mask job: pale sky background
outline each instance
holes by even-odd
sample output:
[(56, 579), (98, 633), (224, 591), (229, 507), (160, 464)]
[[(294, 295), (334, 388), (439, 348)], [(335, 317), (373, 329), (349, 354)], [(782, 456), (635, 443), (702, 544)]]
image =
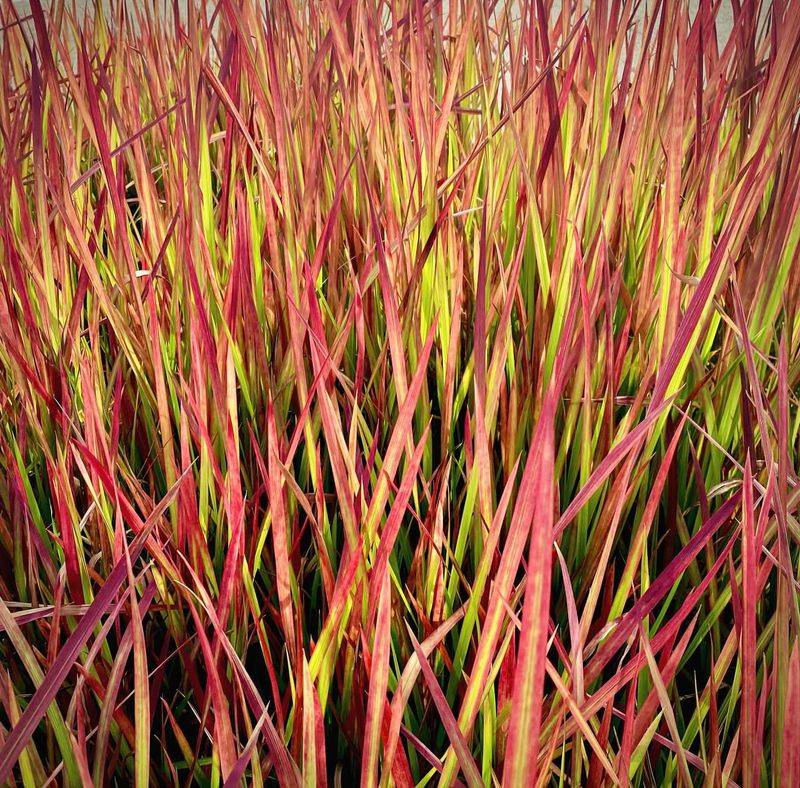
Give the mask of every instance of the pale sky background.
[[(723, 0), (717, 19), (717, 32), (720, 45), (724, 44), (727, 39), (731, 29), (733, 16), (730, 0)], [(15, 0), (15, 3), (20, 10), (26, 10), (29, 5), (28, 0)], [(92, 6), (95, 0), (76, 0), (79, 8)], [(689, 4), (691, 16), (693, 16), (699, 4), (699, 0), (690, 0)], [(554, 4), (553, 13), (557, 13), (561, 6), (560, 0), (556, 0)], [(184, 8), (193, 0), (179, 0), (179, 7)], [(129, 7), (133, 7), (140, 0), (126, 0)], [(764, 2), (762, 9), (762, 15), (769, 8), (770, 2)], [(171, 1), (160, 0), (166, 7), (171, 8)], [(653, 5), (645, 0), (642, 4), (642, 14), (645, 4)], [(49, 0), (43, 0), (43, 6), (47, 8)]]

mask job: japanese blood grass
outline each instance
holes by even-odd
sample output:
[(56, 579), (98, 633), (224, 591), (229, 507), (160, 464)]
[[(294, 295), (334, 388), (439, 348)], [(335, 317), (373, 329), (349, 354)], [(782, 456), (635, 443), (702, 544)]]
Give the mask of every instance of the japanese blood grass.
[(717, 34), (726, 6), (715, 0), (554, 4), (541, 0), (297, 0), (190, 3), (17, 3), (0, 0), (0, 266), (0, 784), (343, 785), (800, 785), (798, 561), (800, 134), (800, 1), (735, 2), (730, 35)]

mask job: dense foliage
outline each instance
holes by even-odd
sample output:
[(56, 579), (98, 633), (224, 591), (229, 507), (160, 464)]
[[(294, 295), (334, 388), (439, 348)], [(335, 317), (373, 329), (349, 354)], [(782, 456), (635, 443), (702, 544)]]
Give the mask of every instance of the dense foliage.
[[(800, 785), (799, 561), (800, 341), (800, 2), (601, 0), (573, 5), (542, 0), (218, 0), (186, 9), (163, 1), (20, 4), (0, 4), (0, 783), (87, 785), (455, 785)], [(729, 35), (717, 27), (722, 13), (733, 11)]]

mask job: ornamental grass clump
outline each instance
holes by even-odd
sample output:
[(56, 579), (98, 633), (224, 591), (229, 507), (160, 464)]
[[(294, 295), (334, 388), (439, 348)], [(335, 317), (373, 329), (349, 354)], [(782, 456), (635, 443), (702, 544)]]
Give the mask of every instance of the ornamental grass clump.
[(800, 446), (800, 2), (477, 0), (253, 0), (0, 2), (0, 785), (338, 786), (800, 785), (800, 489), (797, 472)]

